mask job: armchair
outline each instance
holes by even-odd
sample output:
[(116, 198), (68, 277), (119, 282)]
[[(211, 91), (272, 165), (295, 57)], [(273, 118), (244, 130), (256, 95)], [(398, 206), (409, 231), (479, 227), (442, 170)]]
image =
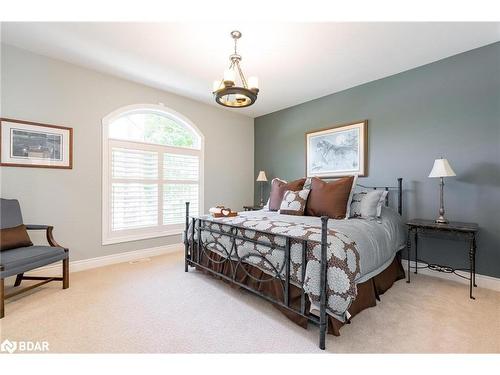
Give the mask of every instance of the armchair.
[[(69, 288), (69, 249), (63, 247), (54, 240), (52, 233), (54, 227), (45, 225), (26, 225), (26, 230), (45, 230), (47, 241), (50, 246), (37, 246), (37, 245), (4, 250), (0, 252), (0, 319), (4, 317), (5, 313), (5, 300), (52, 281), (62, 281), (63, 290)], [(23, 224), (22, 216), (18, 200), (0, 198), (0, 229), (12, 228)], [(62, 260), (62, 277), (25, 276), (24, 273), (43, 266), (54, 263)], [(4, 279), (16, 275), (14, 286), (18, 287), (23, 280), (39, 280), (40, 282), (22, 289), (5, 294), (5, 288)]]

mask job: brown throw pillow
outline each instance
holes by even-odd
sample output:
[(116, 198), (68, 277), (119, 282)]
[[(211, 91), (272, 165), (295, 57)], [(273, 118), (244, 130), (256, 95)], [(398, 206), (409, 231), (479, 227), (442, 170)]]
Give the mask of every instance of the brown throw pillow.
[(327, 183), (316, 177), (312, 178), (311, 185), (311, 191), (307, 202), (306, 211), (306, 216), (327, 216), (334, 219), (344, 219), (346, 215), (347, 205), (351, 191), (354, 179), (354, 176), (349, 176)]
[(25, 247), (33, 245), (27, 232), (25, 225), (20, 225), (15, 227), (10, 228), (0, 229), (0, 251), (21, 247)]
[(279, 210), (284, 194), (288, 190), (293, 191), (297, 191), (302, 190), (304, 183), (306, 179), (304, 178), (290, 182), (287, 182), (276, 178), (271, 181), (271, 189), (269, 205), (269, 211), (275, 211)]

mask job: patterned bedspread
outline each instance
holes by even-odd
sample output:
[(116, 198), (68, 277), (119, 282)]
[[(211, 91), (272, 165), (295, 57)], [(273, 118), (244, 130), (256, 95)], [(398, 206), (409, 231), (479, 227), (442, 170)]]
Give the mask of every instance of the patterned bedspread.
[[(303, 287), (313, 304), (319, 304), (320, 292), (321, 227), (302, 223), (296, 223), (286, 220), (287, 215), (274, 216), (270, 215), (257, 218), (241, 216), (230, 218), (213, 218), (207, 215), (202, 218), (211, 221), (205, 226), (223, 233), (210, 233), (202, 230), (202, 242), (206, 248), (217, 253), (222, 256), (236, 260), (240, 259), (245, 262), (254, 265), (271, 275), (285, 275), (285, 251), (274, 246), (285, 246), (285, 237), (279, 235), (284, 235), (292, 237), (290, 251), (290, 279), (293, 284)], [(356, 281), (360, 274), (360, 258), (356, 243), (345, 235), (328, 227), (327, 240), (327, 312), (342, 320), (346, 318), (346, 312), (357, 294)], [(232, 239), (230, 235), (231, 227), (224, 224), (233, 224), (245, 229), (238, 229), (238, 234), (244, 238), (256, 240), (263, 244), (258, 244), (242, 239), (236, 239), (236, 246), (232, 248)], [(307, 251), (307, 263), (304, 280), (302, 280), (302, 240), (318, 241), (308, 242)], [(194, 237), (197, 239), (197, 230)], [(266, 232), (261, 233), (255, 230)]]

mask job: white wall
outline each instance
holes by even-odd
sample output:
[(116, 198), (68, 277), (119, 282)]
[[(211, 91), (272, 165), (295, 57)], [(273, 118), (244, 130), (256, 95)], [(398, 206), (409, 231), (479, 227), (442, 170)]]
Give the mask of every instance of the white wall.
[[(7, 45), (1, 45), (1, 117), (67, 126), (74, 128), (74, 165), (72, 170), (61, 170), (38, 168), (1, 167), (1, 197), (6, 198), (18, 198), (21, 204), (25, 223), (55, 225), (55, 238), (65, 246), (69, 247), (72, 261), (180, 242), (180, 235), (102, 246), (101, 237), (101, 121), (104, 116), (123, 106), (139, 103), (163, 104), (187, 117), (204, 133), (205, 141), (205, 209), (216, 204), (222, 204), (241, 211), (242, 205), (253, 203), (254, 122), (252, 118), (165, 92), (39, 55)], [(39, 240), (39, 236), (32, 236), (34, 240)]]

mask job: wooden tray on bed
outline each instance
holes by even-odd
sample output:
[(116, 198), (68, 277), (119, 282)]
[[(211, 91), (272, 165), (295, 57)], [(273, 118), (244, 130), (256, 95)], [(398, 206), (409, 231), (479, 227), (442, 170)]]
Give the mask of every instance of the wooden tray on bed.
[(216, 208), (220, 208), (221, 209), (221, 213), (211, 213), (211, 215), (215, 218), (230, 217), (234, 217), (238, 215), (238, 212), (233, 211), (229, 208), (225, 208), (224, 206), (216, 206)]
[(231, 211), (229, 214), (225, 215), (221, 213), (212, 213), (211, 215), (216, 218), (229, 217), (233, 217), (238, 216), (238, 213), (236, 212)]

